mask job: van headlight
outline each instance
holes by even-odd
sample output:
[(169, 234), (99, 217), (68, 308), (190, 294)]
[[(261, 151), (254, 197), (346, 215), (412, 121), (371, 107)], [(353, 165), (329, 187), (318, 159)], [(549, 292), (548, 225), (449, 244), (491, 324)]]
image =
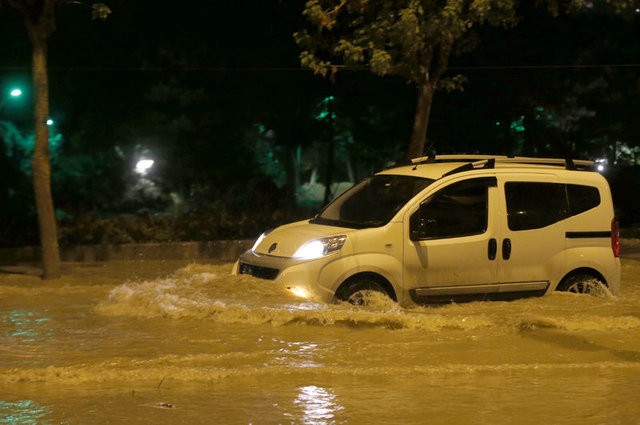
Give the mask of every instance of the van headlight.
[(337, 252), (342, 248), (346, 240), (346, 235), (336, 236), (323, 238), (309, 241), (304, 244), (294, 253), (293, 257), (299, 259), (307, 259), (305, 260), (315, 259)]

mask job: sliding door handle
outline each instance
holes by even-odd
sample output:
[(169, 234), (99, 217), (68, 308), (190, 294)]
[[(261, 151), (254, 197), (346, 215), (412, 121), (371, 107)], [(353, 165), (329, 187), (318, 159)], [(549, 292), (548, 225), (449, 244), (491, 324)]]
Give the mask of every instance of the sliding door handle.
[(508, 237), (503, 240), (502, 247), (502, 257), (504, 260), (508, 260), (510, 258), (511, 254), (512, 246), (511, 241)]
[(496, 259), (497, 251), (497, 241), (495, 238), (491, 238), (488, 242), (488, 256), (489, 260), (494, 260)]

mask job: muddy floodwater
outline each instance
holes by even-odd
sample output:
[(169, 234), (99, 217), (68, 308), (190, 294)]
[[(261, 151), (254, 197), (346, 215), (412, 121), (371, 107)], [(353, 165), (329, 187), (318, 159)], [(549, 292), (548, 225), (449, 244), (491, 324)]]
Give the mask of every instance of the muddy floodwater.
[(343, 305), (329, 305), (297, 300), (266, 282), (246, 276), (230, 276), (231, 264), (144, 261), (65, 265), (65, 276), (57, 281), (44, 283), (31, 275), (0, 273), (0, 424), (418, 424), (640, 424), (640, 260), (623, 257), (621, 296), (589, 296), (560, 293), (545, 297), (506, 302), (480, 302), (433, 307), (403, 308), (384, 300), (366, 309)]

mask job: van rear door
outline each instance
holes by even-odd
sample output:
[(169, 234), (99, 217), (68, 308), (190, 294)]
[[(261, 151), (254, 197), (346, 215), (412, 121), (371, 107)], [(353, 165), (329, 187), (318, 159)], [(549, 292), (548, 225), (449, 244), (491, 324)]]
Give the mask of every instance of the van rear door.
[(507, 213), (501, 216), (500, 224), (501, 234), (498, 244), (499, 255), (498, 280), (501, 284), (501, 291), (509, 292), (513, 289), (529, 289), (533, 295), (541, 295), (545, 293), (552, 279), (556, 278), (558, 271), (564, 270), (566, 240), (563, 220), (567, 217), (567, 203), (565, 185), (559, 183), (554, 175), (528, 174), (519, 174), (499, 177), (498, 184), (500, 195), (501, 210)]

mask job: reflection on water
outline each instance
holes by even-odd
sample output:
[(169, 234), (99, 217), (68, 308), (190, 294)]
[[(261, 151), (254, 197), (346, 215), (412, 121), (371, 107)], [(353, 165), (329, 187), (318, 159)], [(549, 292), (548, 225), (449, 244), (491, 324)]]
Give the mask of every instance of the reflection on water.
[(1, 316), (0, 321), (6, 330), (5, 335), (11, 337), (15, 338), (22, 342), (37, 342), (47, 338), (51, 337), (51, 332), (45, 326), (45, 322), (51, 319), (47, 317), (43, 317), (36, 312), (18, 309), (10, 311)]
[(286, 365), (298, 368), (305, 368), (322, 367), (323, 364), (316, 362), (316, 357), (322, 353), (318, 348), (318, 344), (306, 342), (294, 341), (277, 341), (286, 346), (280, 349), (274, 359), (277, 362)]
[(22, 400), (11, 402), (0, 400), (0, 424), (15, 425), (43, 425), (51, 423), (44, 418), (50, 413), (49, 409), (32, 400)]
[(562, 294), (509, 302), (484, 302), (436, 307), (401, 308), (392, 302), (379, 302), (371, 308), (320, 304), (297, 300), (286, 290), (249, 276), (229, 276), (231, 265), (181, 264), (171, 268), (165, 263), (110, 263), (94, 267), (82, 267), (59, 281), (45, 284), (30, 276), (0, 276), (0, 401), (0, 424), (60, 423), (73, 424), (131, 423), (156, 425), (206, 423), (315, 424), (372, 423), (489, 424), (493, 425), (554, 423), (563, 425), (632, 424), (640, 414), (636, 393), (640, 383), (640, 261), (624, 260), (621, 296)]
[(302, 408), (303, 412), (301, 422), (310, 425), (322, 425), (335, 423), (335, 414), (344, 408), (336, 403), (336, 396), (331, 391), (321, 387), (311, 385), (298, 388), (298, 394), (294, 403)]

